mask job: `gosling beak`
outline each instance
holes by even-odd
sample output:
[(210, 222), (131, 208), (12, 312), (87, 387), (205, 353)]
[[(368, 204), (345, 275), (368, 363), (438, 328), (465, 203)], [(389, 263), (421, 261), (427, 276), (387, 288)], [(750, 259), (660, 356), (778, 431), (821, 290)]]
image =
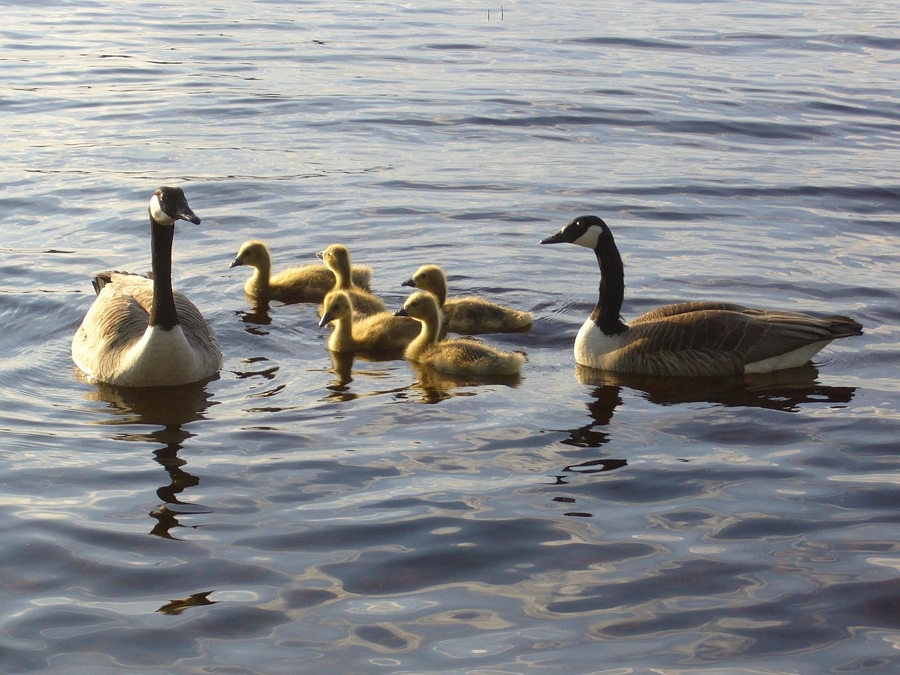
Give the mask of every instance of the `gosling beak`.
[(245, 264), (241, 258), (239, 257), (235, 257), (233, 261), (231, 263), (229, 267), (229, 268), (233, 268), (239, 266), (241, 266)]
[(317, 258), (322, 259), (324, 258), (324, 250), (322, 251), (320, 251), (315, 254)]
[(405, 307), (403, 307), (395, 312), (394, 316), (408, 316), (408, 312), (407, 312)]
[(400, 284), (405, 287), (416, 287), (415, 281), (411, 278), (410, 278), (406, 280)]
[(324, 327), (330, 323), (333, 319), (333, 315), (329, 312), (325, 312), (321, 318), (318, 324), (319, 327)]

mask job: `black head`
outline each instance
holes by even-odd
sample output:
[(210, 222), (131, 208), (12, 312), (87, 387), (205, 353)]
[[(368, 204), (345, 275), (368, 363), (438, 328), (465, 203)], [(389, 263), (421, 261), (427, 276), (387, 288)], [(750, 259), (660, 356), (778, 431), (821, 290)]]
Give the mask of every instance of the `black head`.
[(601, 218), (591, 215), (584, 215), (574, 219), (554, 234), (540, 240), (539, 244), (571, 243), (576, 244), (595, 250), (603, 235), (610, 236), (611, 234), (607, 225)]
[(160, 224), (171, 225), (177, 220), (185, 220), (197, 225), (201, 222), (200, 218), (191, 210), (182, 188), (165, 186), (157, 189), (151, 199), (149, 209), (151, 217)]

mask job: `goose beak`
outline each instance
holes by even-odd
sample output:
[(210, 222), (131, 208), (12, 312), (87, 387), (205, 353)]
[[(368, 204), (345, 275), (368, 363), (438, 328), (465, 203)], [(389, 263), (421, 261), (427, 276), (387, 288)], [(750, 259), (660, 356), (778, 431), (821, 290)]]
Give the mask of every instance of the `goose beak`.
[(407, 280), (403, 281), (401, 285), (405, 287), (416, 287), (415, 281), (411, 278), (407, 279)]
[(394, 316), (408, 316), (408, 312), (407, 312), (405, 307), (402, 308), (395, 312)]
[(330, 323), (333, 319), (333, 315), (329, 312), (325, 312), (321, 318), (318, 324), (319, 327), (324, 327)]
[(194, 224), (200, 224), (201, 220), (191, 209), (186, 202), (180, 206), (176, 215), (177, 219), (188, 221)]
[(236, 257), (231, 263), (229, 267), (229, 268), (233, 268), (235, 267), (244, 265), (243, 261), (240, 257)]
[(568, 241), (565, 235), (565, 228), (562, 228), (554, 234), (544, 238), (539, 241), (539, 244), (547, 244), (564, 243)]
[(322, 251), (320, 251), (315, 254), (317, 258), (322, 259), (324, 259), (324, 250)]

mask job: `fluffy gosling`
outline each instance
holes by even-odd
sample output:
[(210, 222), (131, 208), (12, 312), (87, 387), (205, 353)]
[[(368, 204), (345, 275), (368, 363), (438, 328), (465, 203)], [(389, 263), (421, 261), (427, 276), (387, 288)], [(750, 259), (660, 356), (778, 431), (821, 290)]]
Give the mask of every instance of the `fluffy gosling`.
[[(324, 265), (312, 264), (283, 270), (273, 275), (271, 271), (271, 254), (266, 244), (260, 240), (247, 240), (240, 248), (230, 267), (246, 265), (254, 268), (252, 276), (246, 281), (244, 288), (246, 295), (257, 301), (278, 301), (286, 303), (305, 302), (321, 302), (327, 293), (331, 291), (335, 285), (335, 274)], [(356, 286), (367, 288), (371, 280), (372, 270), (367, 266), (358, 265), (352, 267), (352, 281)]]
[(434, 294), (445, 316), (445, 331), (467, 335), (526, 331), (531, 328), (533, 320), (531, 313), (521, 311), (491, 302), (476, 296), (470, 296), (448, 299), (448, 286), (446, 276), (442, 268), (436, 265), (424, 265), (409, 279), (405, 281), (403, 285), (417, 288)]
[(441, 317), (437, 299), (431, 293), (419, 291), (409, 297), (396, 315), (412, 317), (422, 324), (419, 335), (406, 348), (405, 355), (407, 359), (432, 368), (437, 371), (457, 375), (480, 376), (507, 376), (519, 374), (525, 358), (521, 353), (503, 352), (482, 343), (468, 339), (439, 339)]
[(380, 312), (354, 320), (351, 296), (345, 291), (331, 291), (324, 300), (324, 311), (318, 326), (323, 327), (332, 322), (335, 327), (328, 340), (328, 349), (334, 352), (379, 351), (395, 351), (403, 349), (420, 333), (420, 327), (418, 322), (409, 317), (397, 316), (388, 312)]
[[(322, 259), (326, 267), (333, 272), (336, 282), (333, 290), (344, 290), (350, 295), (354, 313), (360, 317), (386, 311), (386, 306), (382, 300), (370, 292), (355, 285), (351, 276), (351, 264), (350, 253), (344, 245), (334, 244), (316, 254), (318, 258)], [(322, 316), (323, 309), (320, 305), (318, 316)]]

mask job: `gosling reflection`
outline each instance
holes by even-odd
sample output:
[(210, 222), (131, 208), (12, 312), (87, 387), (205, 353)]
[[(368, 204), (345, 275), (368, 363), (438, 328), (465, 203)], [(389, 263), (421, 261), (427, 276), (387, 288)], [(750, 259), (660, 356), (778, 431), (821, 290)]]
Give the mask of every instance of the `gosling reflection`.
[(97, 422), (103, 425), (129, 425), (158, 427), (149, 431), (122, 433), (117, 438), (121, 440), (151, 443), (162, 446), (153, 451), (154, 459), (167, 471), (169, 483), (158, 488), (156, 492), (163, 504), (149, 515), (157, 521), (149, 534), (172, 539), (172, 529), (183, 526), (178, 521), (179, 515), (204, 512), (180, 500), (178, 496), (186, 490), (199, 484), (200, 478), (183, 469), (188, 463), (177, 456), (185, 442), (194, 435), (185, 428), (187, 424), (203, 418), (206, 410), (213, 405), (204, 383), (175, 387), (143, 388), (126, 388), (100, 384), (85, 396), (90, 400), (106, 402), (114, 417)]
[[(381, 379), (389, 379), (393, 371), (401, 365), (399, 361), (402, 357), (402, 349), (398, 352), (371, 353), (355, 352), (338, 352), (328, 351), (332, 362), (331, 372), (335, 375), (334, 379), (325, 386), (328, 391), (326, 399), (342, 402), (355, 400), (362, 397), (383, 394), (396, 394), (404, 390), (396, 387), (385, 389), (378, 389), (361, 393), (355, 390), (351, 385), (361, 376), (374, 380)], [(380, 368), (354, 369), (356, 361), (371, 363), (395, 364)]]
[(270, 306), (268, 300), (255, 300), (248, 297), (250, 311), (239, 310), (235, 312), (242, 322), (247, 324), (244, 329), (247, 332), (256, 335), (267, 335), (269, 332), (260, 327), (269, 325), (273, 322), (269, 312)]
[(412, 388), (420, 393), (419, 403), (434, 404), (458, 396), (473, 396), (477, 394), (471, 388), (486, 385), (496, 385), (516, 388), (521, 383), (520, 375), (484, 375), (478, 376), (449, 374), (415, 362), (409, 361), (410, 365), (418, 377)]

